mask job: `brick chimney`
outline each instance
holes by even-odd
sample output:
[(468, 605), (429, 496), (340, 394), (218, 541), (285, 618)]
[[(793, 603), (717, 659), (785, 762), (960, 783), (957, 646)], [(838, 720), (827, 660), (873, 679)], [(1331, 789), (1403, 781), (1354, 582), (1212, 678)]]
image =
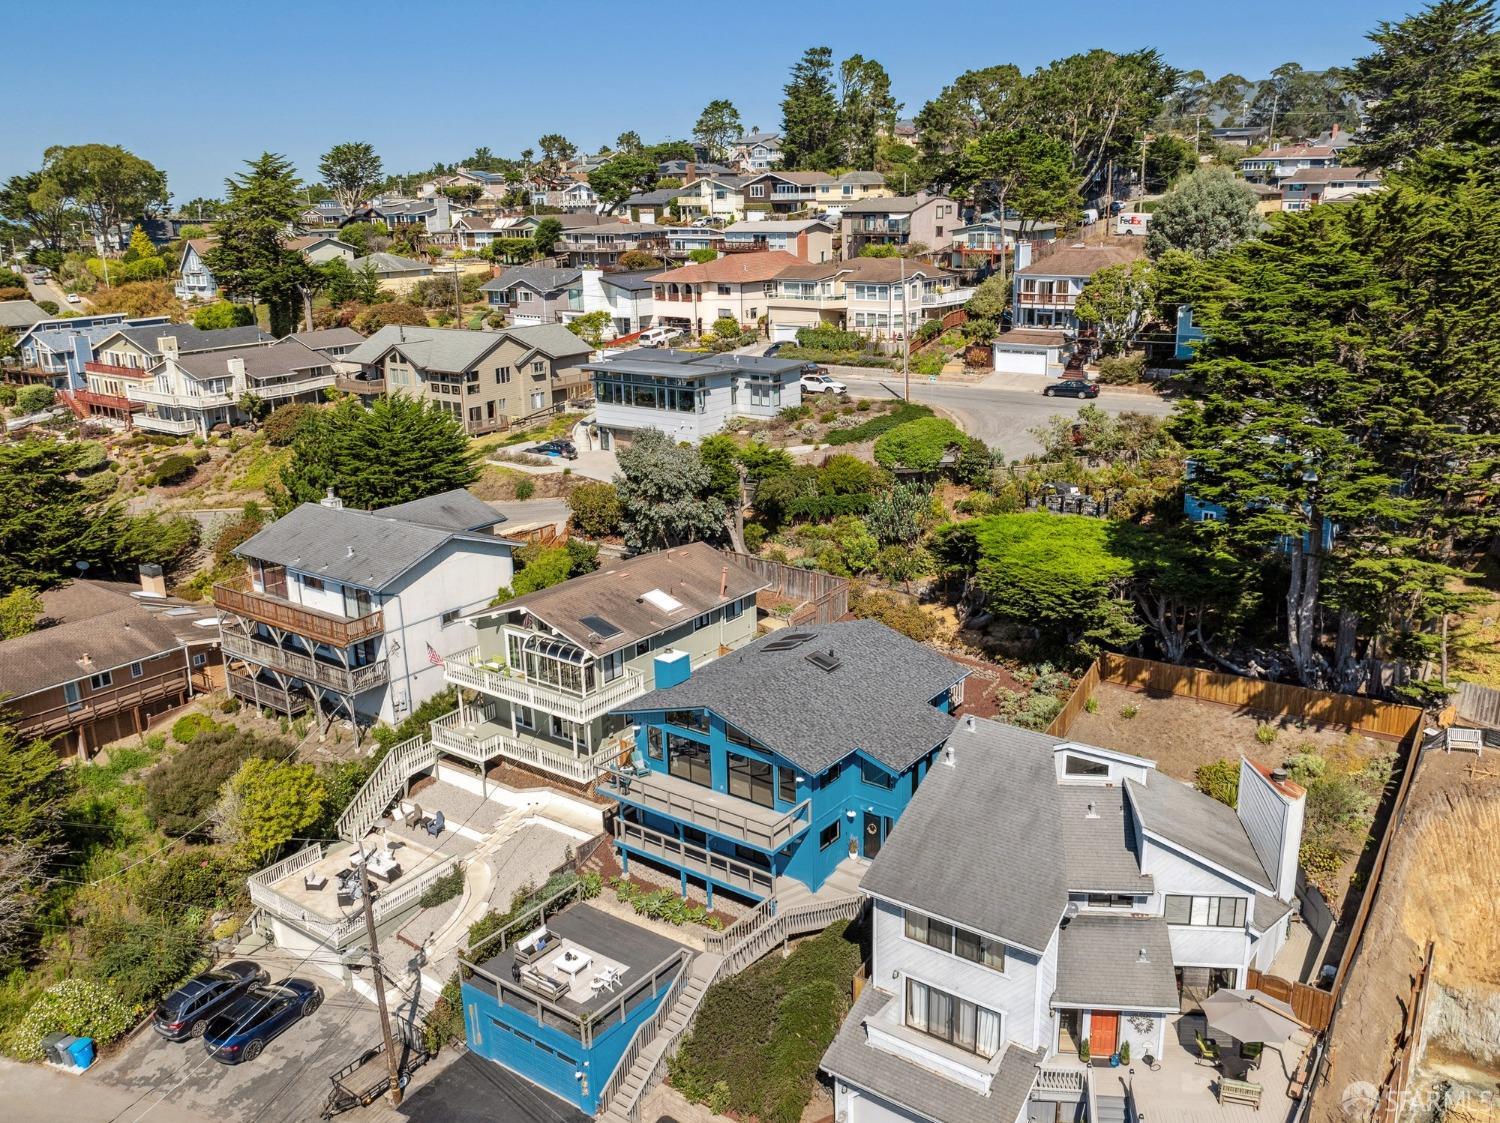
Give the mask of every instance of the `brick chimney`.
[(686, 186), (694, 182), (697, 177), (697, 167), (695, 162), (686, 162), (683, 180), (683, 185)]

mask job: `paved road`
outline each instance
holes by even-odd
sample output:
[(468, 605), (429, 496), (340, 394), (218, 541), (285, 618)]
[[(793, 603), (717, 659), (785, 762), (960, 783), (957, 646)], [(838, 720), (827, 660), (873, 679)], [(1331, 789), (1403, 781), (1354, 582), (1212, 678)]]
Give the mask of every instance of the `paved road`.
[(570, 516), (568, 505), (564, 499), (545, 498), (520, 501), (494, 501), (489, 505), (508, 520), (500, 524), (498, 531), (503, 537), (507, 528), (522, 529), (539, 526), (546, 523), (559, 524), (565, 523)]
[(55, 302), (61, 311), (70, 309), (80, 312), (88, 311), (87, 298), (83, 298), (82, 303), (70, 305), (67, 301), (67, 295), (54, 279), (38, 285), (32, 281), (31, 274), (27, 272), (26, 277), (27, 289), (34, 301), (49, 300)]
[[(935, 406), (949, 413), (964, 430), (1000, 450), (1007, 460), (1019, 459), (1042, 450), (1029, 431), (1056, 414), (1075, 415), (1085, 400), (1047, 397), (1040, 393), (1045, 379), (1000, 374), (976, 383), (929, 383), (926, 379), (912, 378), (912, 400)], [(874, 377), (863, 368), (829, 367), (831, 374), (848, 384), (852, 397), (887, 398), (902, 392), (902, 380), (899, 371)], [(1163, 417), (1171, 412), (1171, 403), (1154, 395), (1105, 390), (1092, 403), (1112, 414), (1134, 411)]]

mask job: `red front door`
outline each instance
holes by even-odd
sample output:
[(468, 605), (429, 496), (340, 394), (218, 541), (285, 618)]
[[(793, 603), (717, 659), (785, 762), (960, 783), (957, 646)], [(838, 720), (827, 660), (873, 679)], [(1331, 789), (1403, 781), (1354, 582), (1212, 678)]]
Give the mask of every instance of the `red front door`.
[(1116, 1050), (1118, 1045), (1119, 1012), (1092, 1011), (1089, 1039), (1091, 1057), (1107, 1060)]

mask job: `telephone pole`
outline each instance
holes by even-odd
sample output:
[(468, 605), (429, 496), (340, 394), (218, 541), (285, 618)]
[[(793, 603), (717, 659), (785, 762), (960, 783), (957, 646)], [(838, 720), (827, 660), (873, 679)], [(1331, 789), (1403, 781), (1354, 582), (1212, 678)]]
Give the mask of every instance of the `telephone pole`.
[(903, 251), (899, 256), (900, 265), (899, 270), (902, 298), (902, 365), (904, 385), (904, 398), (907, 402), (911, 401), (909, 358), (910, 351), (909, 336), (909, 317), (907, 305), (907, 286), (905, 276), (905, 255)]
[(392, 1106), (398, 1106), (403, 1098), (400, 1085), (400, 1060), (397, 1055), (391, 1032), (385, 989), (385, 981), (373, 914), (373, 885), (367, 870), (363, 839), (355, 842), (360, 854), (359, 865), (363, 902), (363, 911), (371, 965), (389, 1078), (388, 1100)]

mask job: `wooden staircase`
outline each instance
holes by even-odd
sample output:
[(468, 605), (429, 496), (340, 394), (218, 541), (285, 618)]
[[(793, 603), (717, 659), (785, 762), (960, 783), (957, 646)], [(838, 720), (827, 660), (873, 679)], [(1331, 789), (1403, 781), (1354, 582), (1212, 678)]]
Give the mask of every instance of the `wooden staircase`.
[(337, 822), (337, 834), (353, 844), (361, 841), (400, 793), (413, 775), (432, 766), (436, 759), (436, 749), (424, 734), (392, 747), (353, 798)]

